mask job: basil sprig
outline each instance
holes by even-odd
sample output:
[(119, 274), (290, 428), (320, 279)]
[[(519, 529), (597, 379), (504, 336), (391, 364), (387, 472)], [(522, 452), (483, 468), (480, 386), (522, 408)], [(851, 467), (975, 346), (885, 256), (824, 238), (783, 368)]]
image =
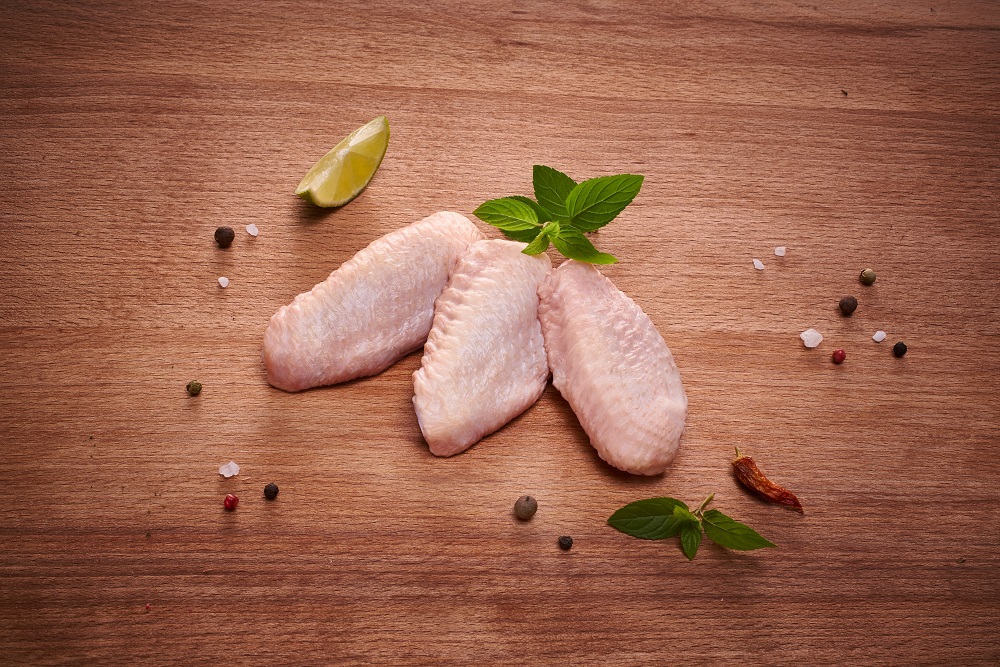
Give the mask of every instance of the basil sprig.
[(535, 200), (520, 195), (489, 200), (478, 207), (473, 213), (485, 222), (498, 228), (508, 237), (529, 244), (522, 252), (531, 255), (541, 254), (552, 244), (562, 254), (568, 258), (595, 264), (610, 264), (618, 261), (614, 256), (598, 251), (585, 234), (597, 230), (611, 222), (638, 195), (644, 176), (627, 174), (594, 178), (578, 184), (569, 176), (553, 168), (541, 165), (533, 165), (533, 181)]
[(684, 502), (668, 497), (651, 498), (632, 502), (616, 511), (608, 520), (609, 524), (620, 531), (639, 539), (660, 540), (680, 535), (681, 550), (690, 561), (694, 558), (702, 540), (702, 533), (715, 543), (725, 548), (735, 550), (751, 550), (777, 546), (744, 524), (736, 521), (716, 509), (704, 510), (714, 498), (714, 492), (692, 512)]

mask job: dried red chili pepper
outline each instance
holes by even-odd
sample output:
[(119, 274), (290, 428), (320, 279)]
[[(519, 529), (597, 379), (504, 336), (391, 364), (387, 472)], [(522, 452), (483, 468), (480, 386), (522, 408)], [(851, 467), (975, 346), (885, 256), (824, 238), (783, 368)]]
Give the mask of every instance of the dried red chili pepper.
[(751, 457), (744, 455), (737, 446), (736, 451), (736, 457), (733, 461), (733, 465), (737, 479), (746, 487), (770, 502), (791, 508), (800, 512), (804, 512), (801, 504), (794, 494), (783, 487), (770, 481), (762, 472)]

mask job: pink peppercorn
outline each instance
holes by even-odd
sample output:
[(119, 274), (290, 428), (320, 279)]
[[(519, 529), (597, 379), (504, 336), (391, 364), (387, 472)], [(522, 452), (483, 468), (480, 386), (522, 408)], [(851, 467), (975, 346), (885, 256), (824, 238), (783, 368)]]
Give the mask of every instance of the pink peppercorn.
[(226, 494), (224, 501), (224, 508), (230, 511), (235, 510), (239, 502), (239, 498), (233, 494)]
[(833, 352), (832, 357), (833, 363), (838, 364), (842, 363), (846, 358), (846, 351), (843, 349), (838, 349)]

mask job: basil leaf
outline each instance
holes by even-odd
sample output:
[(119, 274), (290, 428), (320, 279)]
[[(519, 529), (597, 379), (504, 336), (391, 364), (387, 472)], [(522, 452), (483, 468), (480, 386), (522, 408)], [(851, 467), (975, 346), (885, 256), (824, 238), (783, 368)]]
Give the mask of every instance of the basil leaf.
[(532, 227), (531, 229), (525, 230), (500, 230), (509, 239), (525, 243), (529, 243), (536, 239), (541, 231), (541, 227)]
[(677, 522), (680, 534), (682, 550), (689, 560), (693, 559), (701, 542), (702, 536), (701, 522), (686, 506), (682, 507), (679, 506), (674, 508), (674, 515)]
[(688, 506), (683, 503), (674, 508), (674, 514), (678, 516), (681, 519), (692, 521), (698, 521), (697, 517), (690, 511)]
[(612, 221), (637, 195), (643, 182), (643, 176), (623, 174), (591, 179), (577, 185), (568, 196), (565, 203), (567, 214), (576, 228), (585, 232), (597, 230)]
[(656, 540), (676, 536), (680, 530), (679, 521), (673, 510), (678, 507), (687, 509), (687, 505), (676, 499), (668, 497), (658, 497), (636, 501), (628, 504), (614, 512), (608, 520), (609, 525), (626, 534), (642, 539)]
[(525, 231), (540, 226), (538, 216), (533, 207), (513, 197), (506, 197), (487, 201), (478, 207), (473, 213), (483, 221), (504, 231)]
[(574, 226), (563, 225), (558, 235), (552, 236), (552, 242), (558, 251), (568, 258), (593, 264), (609, 264), (616, 263), (617, 259), (612, 255), (598, 251), (586, 237)]
[(533, 165), (533, 182), (534, 192), (540, 206), (550, 212), (552, 216), (568, 217), (565, 205), (566, 199), (576, 185), (575, 181), (567, 175), (555, 169), (542, 165)]
[(680, 539), (683, 552), (689, 560), (693, 560), (696, 554), (702, 539), (702, 530), (699, 522), (696, 520), (684, 520), (680, 522)]
[(542, 229), (532, 241), (521, 252), (528, 255), (537, 255), (543, 253), (548, 249), (550, 241), (549, 235), (545, 229)]
[(515, 195), (507, 198), (519, 201), (527, 205), (533, 209), (537, 217), (539, 223), (544, 223), (553, 219), (551, 213), (546, 210), (533, 200), (524, 196)]
[[(529, 243), (538, 237), (540, 231), (540, 227), (533, 227), (526, 230), (517, 230), (501, 229), (502, 233), (508, 238), (525, 243)], [(549, 214), (545, 211), (535, 202), (528, 197), (518, 196), (510, 196), (509, 199), (513, 199), (521, 202), (527, 205), (533, 209), (540, 223), (550, 220)], [(548, 246), (547, 240), (545, 245)]]
[(778, 546), (769, 541), (747, 526), (730, 518), (718, 510), (712, 509), (704, 512), (703, 517), (704, 530), (708, 538), (723, 547), (734, 550), (752, 550)]

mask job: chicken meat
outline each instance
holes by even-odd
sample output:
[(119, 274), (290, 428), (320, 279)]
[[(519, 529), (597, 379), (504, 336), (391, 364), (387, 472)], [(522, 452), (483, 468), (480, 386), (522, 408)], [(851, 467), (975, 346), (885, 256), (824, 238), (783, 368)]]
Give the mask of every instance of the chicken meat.
[(539, 289), (540, 302), (538, 311), (554, 385), (568, 402), (601, 458), (613, 466), (633, 474), (654, 475), (664, 472), (676, 455), (686, 416), (687, 402), (679, 371), (667, 346), (650, 319), (635, 302), (617, 288), (592, 265), (570, 260), (551, 272)]
[(433, 324), (425, 346), (420, 369), (414, 373), (414, 405), (421, 431), (432, 453), (438, 456), (450, 456), (464, 451), (485, 436), (499, 429), (538, 400), (546, 385), (548, 370), (538, 313), (538, 288), (552, 265), (545, 254), (531, 256), (521, 253), (526, 244), (504, 240), (484, 240), (472, 244), (457, 264), (447, 286), (436, 302)]
[(328, 278), (280, 309), (272, 316), (264, 335), (263, 356), (269, 384), (291, 392), (377, 374), (424, 343), (431, 328), (435, 301), (442, 292), (454, 267), (469, 245), (483, 237), (477, 226), (459, 213), (439, 212), (376, 240), (338, 268)]

